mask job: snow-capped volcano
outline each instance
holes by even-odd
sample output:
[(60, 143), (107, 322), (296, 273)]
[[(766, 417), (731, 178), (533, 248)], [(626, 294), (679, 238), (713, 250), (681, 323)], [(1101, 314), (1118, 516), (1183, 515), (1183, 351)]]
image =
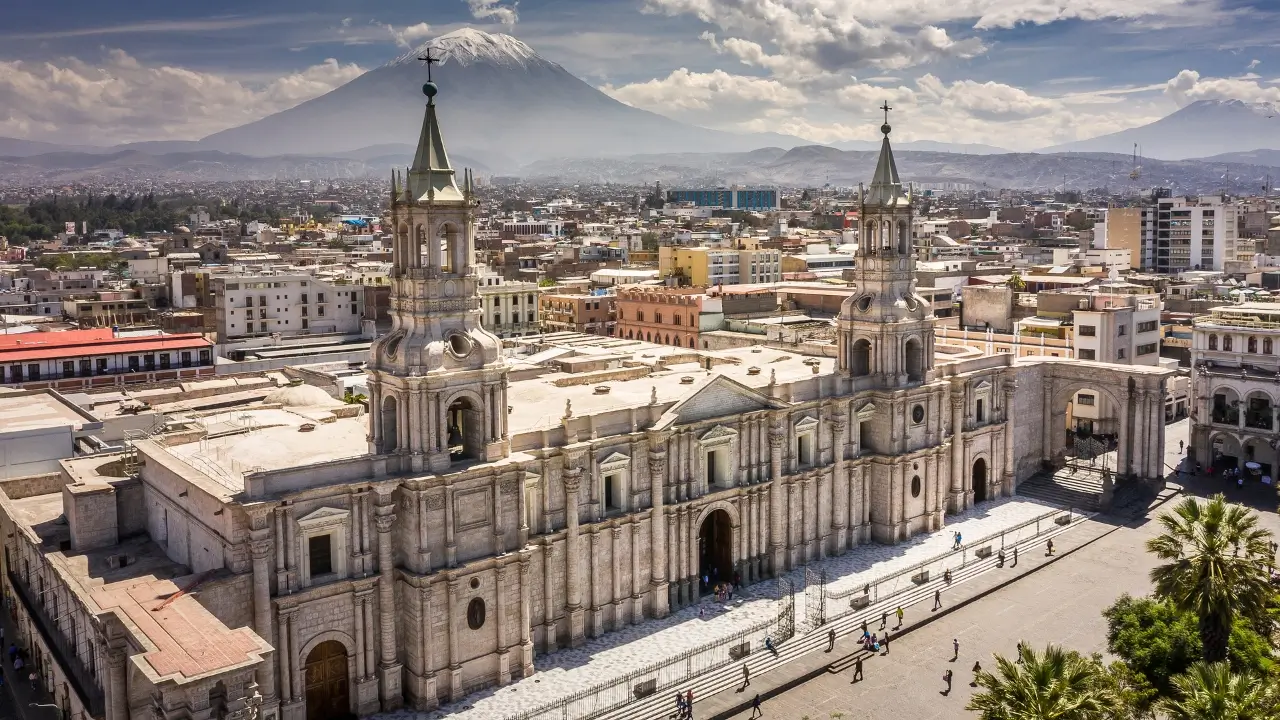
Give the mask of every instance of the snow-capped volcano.
[(441, 65), (453, 62), (468, 66), (478, 63), (487, 63), (504, 67), (525, 68), (532, 64), (554, 64), (542, 58), (527, 44), (512, 36), (504, 34), (491, 34), (471, 28), (462, 28), (428, 41), (392, 61), (392, 65), (419, 63), (429, 49), (435, 57), (441, 58)]
[(420, 59), (429, 48), (444, 60), (431, 73), (440, 90), (435, 102), (450, 151), (475, 158), (498, 171), (509, 170), (543, 158), (620, 156), (638, 153), (744, 151), (767, 146), (791, 147), (808, 143), (798, 138), (768, 133), (734, 134), (688, 125), (619, 102), (577, 78), (557, 64), (541, 58), (531, 47), (511, 36), (464, 29), (438, 37), (324, 95), (258, 121), (209, 136), (200, 143), (206, 148), (259, 156), (284, 154), (331, 155), (376, 145), (391, 144), (406, 146), (406, 164), (420, 131), (425, 99), (420, 91), (428, 73)]
[(1198, 100), (1153, 123), (1090, 139), (1047, 148), (1040, 152), (1106, 152), (1130, 154), (1137, 143), (1145, 157), (1174, 160), (1212, 156), (1226, 153), (1264, 149), (1280, 150), (1280, 109), (1269, 103), (1249, 103), (1232, 99), (1219, 100)]

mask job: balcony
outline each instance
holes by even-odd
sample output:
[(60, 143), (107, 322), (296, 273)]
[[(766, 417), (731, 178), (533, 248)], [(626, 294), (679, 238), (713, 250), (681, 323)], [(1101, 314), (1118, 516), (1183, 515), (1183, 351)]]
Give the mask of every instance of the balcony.
[(1239, 412), (1238, 408), (1232, 408), (1214, 407), (1211, 413), (1211, 421), (1215, 424), (1238, 426), (1239, 422)]
[(101, 717), (105, 712), (105, 698), (92, 673), (82, 662), (72, 645), (65, 639), (41, 604), (35, 600), (36, 595), (19, 575), (10, 571), (8, 576), (17, 597), (30, 616), (44, 643), (54, 657), (55, 662), (62, 668), (81, 701), (92, 716)]

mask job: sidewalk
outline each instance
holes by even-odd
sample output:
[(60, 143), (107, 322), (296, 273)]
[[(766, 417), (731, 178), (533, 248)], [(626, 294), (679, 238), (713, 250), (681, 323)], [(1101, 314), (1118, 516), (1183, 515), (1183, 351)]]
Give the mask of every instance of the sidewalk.
[(4, 631), (3, 648), (0, 652), (0, 667), (3, 673), (4, 690), (12, 699), (17, 718), (24, 720), (56, 720), (62, 717), (61, 711), (50, 708), (31, 707), (30, 703), (45, 704), (54, 704), (53, 700), (43, 687), (43, 683), (38, 678), (36, 690), (32, 690), (27, 676), (34, 668), (34, 664), (26, 664), (21, 671), (15, 671), (8, 657), (7, 651), (9, 644), (15, 644), (21, 649), (31, 649), (18, 641), (18, 633), (14, 622), (7, 611), (0, 610), (0, 625)]
[[(824, 673), (852, 675), (854, 664), (860, 656), (864, 662), (864, 677), (872, 677), (876, 671), (876, 653), (861, 650), (861, 622), (865, 619), (871, 632), (879, 632), (882, 609), (878, 608), (848, 615), (805, 635), (798, 635), (780, 647), (784, 661), (757, 673), (753, 663), (750, 686), (744, 692), (741, 688), (741, 665), (733, 667), (712, 687), (695, 687), (695, 717), (700, 719), (727, 720), (741, 713), (750, 713), (752, 699), (758, 693), (766, 709), (768, 698), (792, 689)], [(891, 632), (891, 645), (901, 636), (941, 618), (1012, 583), (1029, 576), (1122, 527), (1132, 519), (1099, 515), (1053, 537), (1055, 554), (1047, 557), (1043, 540), (1031, 541), (1019, 547), (1019, 561), (1015, 567), (1010, 556), (1004, 568), (989, 568), (963, 582), (947, 586), (939, 582), (929, 584), (916, 601), (904, 605), (904, 622), (900, 629), (890, 608), (888, 628)], [(838, 637), (834, 650), (826, 653), (828, 629), (836, 629)], [(933, 591), (941, 587), (943, 608), (933, 612)], [(1151, 508), (1176, 497), (1175, 491), (1165, 490)], [(765, 660), (755, 653), (754, 661)], [(699, 685), (696, 679), (690, 686)]]

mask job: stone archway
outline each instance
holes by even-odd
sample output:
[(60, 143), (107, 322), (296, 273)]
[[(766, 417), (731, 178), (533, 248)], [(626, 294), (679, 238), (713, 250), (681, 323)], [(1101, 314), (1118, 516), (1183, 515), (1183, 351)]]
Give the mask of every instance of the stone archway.
[(464, 391), (452, 397), (447, 405), (446, 422), (446, 443), (451, 461), (474, 460), (482, 459), (486, 436), (484, 407), (480, 400), (472, 393)]
[(987, 462), (985, 458), (979, 457), (974, 462), (972, 466), (971, 477), (971, 486), (973, 493), (973, 499), (975, 504), (985, 502), (988, 498), (988, 489), (989, 483)]
[(377, 449), (382, 453), (392, 453), (398, 449), (398, 403), (395, 395), (388, 395), (383, 398), (381, 409), (381, 446)]
[(338, 640), (325, 640), (315, 645), (306, 656), (304, 664), (304, 688), (307, 720), (328, 720), (352, 717), (348, 657), (346, 647)]
[(1045, 423), (1043, 428), (1045, 448), (1042, 454), (1044, 459), (1056, 465), (1066, 461), (1069, 453), (1076, 437), (1086, 437), (1096, 440), (1106, 451), (1116, 449), (1115, 459), (1110, 462), (1110, 470), (1123, 474), (1129, 440), (1129, 404), (1120, 398), (1128, 398), (1127, 391), (1117, 389), (1102, 381), (1054, 378), (1045, 386)]
[(708, 578), (708, 584), (700, 588), (702, 592), (710, 592), (718, 581), (732, 581), (735, 571), (735, 559), (733, 529), (733, 520), (724, 508), (717, 508), (706, 514), (699, 524), (697, 552), (699, 582), (703, 578)]

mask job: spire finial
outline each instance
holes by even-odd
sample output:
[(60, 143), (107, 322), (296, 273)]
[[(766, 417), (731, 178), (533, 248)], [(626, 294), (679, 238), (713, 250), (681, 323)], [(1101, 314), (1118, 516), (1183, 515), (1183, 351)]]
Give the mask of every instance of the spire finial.
[(891, 127), (889, 124), (888, 119), (889, 111), (893, 109), (886, 100), (884, 104), (878, 108), (884, 111), (885, 118), (884, 123), (881, 127), (881, 132), (887, 136), (891, 131)]
[(432, 48), (428, 47), (424, 55), (418, 58), (418, 59), (426, 64), (428, 73), (428, 82), (423, 85), (423, 93), (427, 96), (429, 104), (433, 104), (435, 95), (438, 93), (438, 87), (434, 82), (432, 78), (432, 66), (441, 62), (441, 58), (432, 56), (431, 52)]

